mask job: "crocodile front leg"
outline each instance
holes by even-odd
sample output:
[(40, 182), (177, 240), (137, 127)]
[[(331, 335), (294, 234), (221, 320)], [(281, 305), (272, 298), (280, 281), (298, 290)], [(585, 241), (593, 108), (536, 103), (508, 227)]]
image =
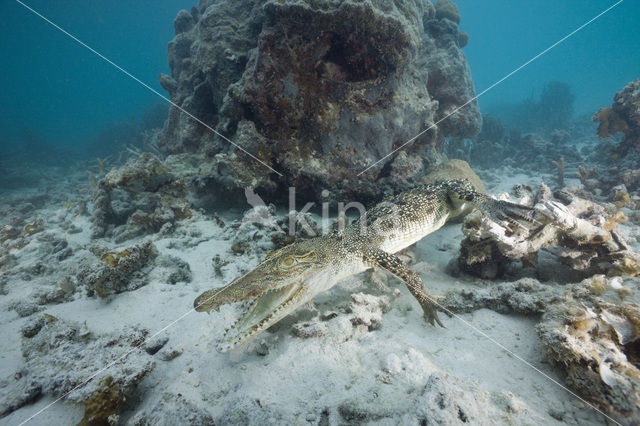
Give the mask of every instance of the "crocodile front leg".
[(523, 227), (522, 222), (531, 223), (537, 225), (541, 225), (534, 217), (535, 214), (540, 212), (534, 208), (501, 200), (497, 200), (482, 194), (477, 194), (471, 203), (490, 219), (494, 222), (500, 224), (505, 222), (511, 226), (518, 227)]
[(376, 248), (369, 247), (363, 250), (363, 261), (369, 265), (374, 267), (378, 267), (386, 270), (404, 281), (411, 294), (415, 297), (420, 304), (423, 310), (425, 320), (432, 325), (437, 324), (444, 327), (437, 315), (438, 310), (445, 312), (449, 315), (437, 302), (438, 298), (430, 295), (426, 290), (422, 280), (416, 272), (409, 268), (395, 255)]
[(524, 227), (522, 222), (534, 224), (538, 226), (542, 224), (535, 217), (544, 213), (534, 208), (502, 200), (497, 200), (479, 192), (475, 191), (471, 183), (466, 179), (455, 179), (443, 182), (449, 199), (456, 208), (467, 202), (479, 210), (492, 221), (499, 224), (507, 223), (509, 227)]

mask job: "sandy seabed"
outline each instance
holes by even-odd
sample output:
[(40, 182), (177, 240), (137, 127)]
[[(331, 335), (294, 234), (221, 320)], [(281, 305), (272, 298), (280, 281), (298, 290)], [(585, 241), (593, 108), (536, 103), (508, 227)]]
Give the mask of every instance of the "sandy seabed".
[[(108, 240), (91, 240), (89, 216), (72, 207), (75, 177), (46, 188), (48, 196), (42, 205), (24, 208), (27, 221), (43, 218), (44, 230), (31, 236), (23, 247), (10, 250), (14, 262), (5, 266), (0, 304), (0, 332), (3, 340), (0, 358), (0, 400), (3, 410), (28, 388), (25, 378), (41, 389), (0, 420), (0, 424), (17, 424), (36, 414), (30, 425), (73, 424), (80, 422), (84, 414), (82, 388), (50, 406), (70, 385), (51, 382), (85, 378), (100, 371), (91, 384), (96, 387), (101, 377), (143, 373), (143, 377), (127, 389), (127, 397), (111, 421), (120, 424), (375, 424), (604, 424), (605, 418), (555, 382), (564, 386), (563, 373), (548, 360), (534, 328), (540, 316), (508, 315), (484, 309), (443, 320), (446, 328), (433, 327), (423, 322), (421, 309), (400, 280), (381, 272), (368, 272), (342, 282), (244, 347), (228, 355), (215, 352), (216, 341), (237, 315), (236, 306), (225, 306), (220, 313), (204, 314), (192, 311), (193, 300), (204, 290), (224, 285), (259, 262), (263, 256), (259, 250), (241, 255), (233, 253), (227, 231), (202, 211), (179, 223), (171, 233), (147, 236), (118, 245)], [(151, 238), (159, 257), (180, 259), (188, 264), (192, 280), (167, 284), (165, 274), (148, 271), (148, 283), (136, 289), (102, 298), (89, 296), (83, 288), (74, 288), (61, 300), (46, 296), (93, 255), (89, 248), (97, 244), (117, 252)], [(456, 258), (462, 237), (461, 225), (453, 223), (421, 240), (407, 255), (432, 294), (443, 295), (449, 290), (476, 289), (488, 282), (465, 276), (455, 278), (447, 273), (447, 265)], [(72, 339), (52, 350), (56, 334), (28, 338), (23, 335), (47, 313), (59, 328), (74, 327), (92, 337)], [(484, 175), (489, 194), (509, 191), (516, 182), (536, 186), (543, 178), (503, 171)], [(45, 191), (36, 189), (31, 193), (6, 193), (0, 196), (8, 213)], [(72, 254), (58, 262), (46, 247), (58, 239), (66, 240)], [(148, 330), (145, 343), (139, 346), (124, 343), (133, 329)], [(226, 224), (241, 218), (236, 212), (217, 212)], [(217, 274), (211, 260), (217, 254), (225, 264)], [(622, 224), (624, 233), (638, 235), (635, 225)], [(123, 362), (102, 371), (109, 364), (129, 351)], [(77, 354), (84, 350), (94, 351), (86, 359)], [(509, 349), (516, 357), (499, 347), (495, 342)], [(39, 348), (29, 341), (40, 338)]]

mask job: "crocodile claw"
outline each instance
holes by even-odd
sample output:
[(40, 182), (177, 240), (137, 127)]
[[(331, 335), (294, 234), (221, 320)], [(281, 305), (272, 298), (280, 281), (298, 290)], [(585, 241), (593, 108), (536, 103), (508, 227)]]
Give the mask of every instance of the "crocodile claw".
[(535, 223), (536, 221), (534, 217), (537, 211), (536, 209), (527, 206), (500, 200), (498, 200), (497, 203), (496, 215), (499, 219), (511, 222), (516, 222), (523, 221), (531, 223)]
[(435, 297), (431, 296), (429, 300), (421, 304), (424, 313), (423, 318), (433, 326), (437, 324), (442, 327), (446, 328), (439, 318), (438, 315), (438, 311), (443, 312), (451, 318), (452, 314), (438, 302), (442, 299), (439, 297)]
[(490, 199), (491, 201), (487, 202), (483, 211), (491, 220), (499, 224), (507, 224), (507, 228), (511, 230), (519, 228), (522, 229), (528, 229), (523, 223), (529, 223), (539, 227), (543, 224), (535, 218), (544, 214), (535, 208), (502, 200), (496, 200)]

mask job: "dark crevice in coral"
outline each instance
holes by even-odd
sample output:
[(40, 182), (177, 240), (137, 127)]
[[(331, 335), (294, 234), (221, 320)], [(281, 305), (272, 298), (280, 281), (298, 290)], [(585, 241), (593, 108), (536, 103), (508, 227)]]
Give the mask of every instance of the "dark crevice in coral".
[(213, 127), (215, 121), (217, 121), (217, 108), (214, 102), (210, 86), (207, 82), (203, 82), (195, 88), (192, 102), (194, 110), (198, 112), (198, 119)]
[(373, 80), (381, 76), (387, 75), (393, 72), (392, 65), (384, 61), (381, 50), (375, 45), (375, 37), (356, 37), (352, 35), (346, 38), (339, 34), (331, 32), (325, 32), (319, 37), (329, 43), (329, 49), (322, 59), (322, 64), (317, 69), (321, 78), (326, 78), (331, 80), (347, 82), (357, 82)]
[(629, 362), (635, 366), (636, 368), (640, 368), (640, 340), (636, 340), (626, 344), (626, 345), (622, 346), (623, 351), (627, 358)]
[(393, 161), (389, 161), (384, 164), (377, 177), (377, 179), (378, 179), (390, 176), (392, 171), (392, 167)]

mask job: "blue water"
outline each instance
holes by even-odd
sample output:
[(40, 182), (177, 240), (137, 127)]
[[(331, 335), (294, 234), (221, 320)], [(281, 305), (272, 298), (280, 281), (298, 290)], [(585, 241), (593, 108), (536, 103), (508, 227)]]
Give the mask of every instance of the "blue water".
[[(586, 113), (592, 114), (601, 107), (610, 106), (614, 93), (619, 91), (630, 81), (640, 77), (640, 1), (624, 0), (623, 2), (548, 52), (478, 99), (482, 109), (490, 108), (493, 103), (514, 102), (539, 94), (546, 82), (556, 80), (570, 84), (576, 97), (574, 108), (577, 114)], [(608, 0), (587, 1), (581, 0), (539, 0), (535, 1), (477, 0), (458, 0), (457, 4), (462, 18), (460, 28), (470, 34), (469, 44), (463, 49), (470, 65), (477, 94), (485, 89), (617, 2)]]
[[(63, 146), (79, 146), (107, 124), (137, 117), (160, 99), (12, 0), (4, 0), (0, 5), (0, 58), (3, 72), (0, 81), (0, 144), (15, 146), (20, 143), (26, 128), (31, 129), (48, 141)], [(627, 0), (478, 99), (483, 112), (497, 104), (519, 101), (539, 93), (547, 81), (558, 80), (570, 84), (576, 96), (575, 109), (577, 113), (591, 113), (611, 103), (613, 95), (629, 81), (640, 77), (640, 53), (637, 26), (640, 21), (640, 1)], [(555, 0), (524, 1), (460, 0), (458, 4), (462, 18), (460, 28), (470, 34), (470, 42), (464, 50), (470, 65), (477, 94), (614, 3), (613, 1)], [(158, 90), (164, 92), (157, 82), (158, 73), (167, 72), (166, 45), (173, 36), (173, 19), (179, 9), (190, 9), (196, 0), (140, 0), (133, 2), (97, 0), (93, 1), (68, 0), (64, 1), (26, 0), (27, 4)]]
[[(62, 145), (71, 146), (83, 143), (105, 125), (138, 116), (147, 106), (162, 100), (38, 17), (13, 0), (3, 0), (0, 4), (0, 59), (3, 65), (3, 77), (0, 82), (0, 102), (3, 112), (0, 116), (1, 141), (12, 144), (19, 140), (25, 126), (32, 128), (49, 141)], [(61, 1), (39, 0), (24, 0), (25, 3), (159, 91), (165, 93), (157, 82), (159, 73), (168, 73), (167, 44), (174, 37), (173, 20), (180, 9), (190, 9), (196, 0), (138, 0), (133, 2), (104, 0), (69, 0)]]

